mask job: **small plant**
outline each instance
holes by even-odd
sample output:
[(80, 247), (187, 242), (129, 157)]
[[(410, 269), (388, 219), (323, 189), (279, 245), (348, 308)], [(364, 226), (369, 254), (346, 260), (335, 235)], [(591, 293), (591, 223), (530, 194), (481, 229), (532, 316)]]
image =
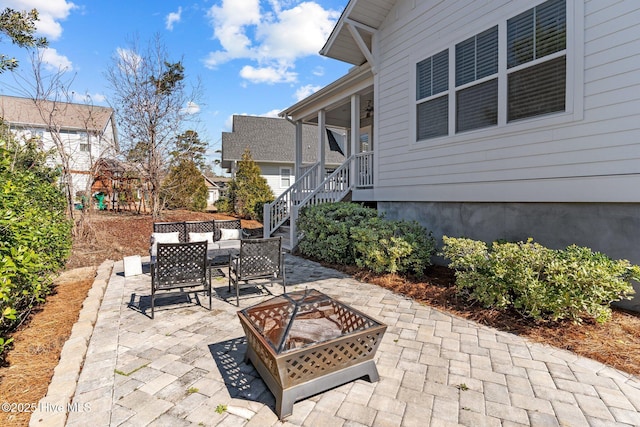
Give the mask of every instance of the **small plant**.
[(429, 232), (416, 222), (387, 220), (377, 217), (365, 220), (358, 226), (351, 228), (351, 234), (355, 255), (356, 265), (370, 270), (377, 273), (412, 273), (418, 276), (422, 276), (426, 267), (431, 264), (431, 257), (435, 252), (435, 241)]
[(215, 410), (216, 413), (221, 414), (227, 411), (227, 405), (222, 404), (218, 404)]
[(469, 389), (469, 387), (464, 383), (462, 383), (458, 385), (457, 384), (456, 388), (462, 391), (468, 391)]
[(188, 395), (189, 394), (197, 393), (199, 390), (198, 388), (194, 387), (190, 387), (187, 391)]
[(148, 366), (151, 363), (147, 363), (145, 364), (140, 366), (127, 373), (127, 372), (122, 371), (117, 369), (114, 369), (114, 373), (119, 374), (117, 375), (127, 376), (127, 377), (140, 370)]

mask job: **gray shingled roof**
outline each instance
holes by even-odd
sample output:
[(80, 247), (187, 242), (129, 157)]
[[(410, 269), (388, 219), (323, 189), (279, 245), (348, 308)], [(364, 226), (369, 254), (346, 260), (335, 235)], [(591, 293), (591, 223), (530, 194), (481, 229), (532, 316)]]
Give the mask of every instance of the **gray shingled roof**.
[[(110, 108), (83, 104), (45, 101), (39, 101), (45, 114), (53, 113), (55, 123), (65, 129), (100, 132), (104, 131), (114, 111)], [(33, 99), (8, 96), (0, 96), (0, 116), (4, 121), (13, 125), (28, 127), (45, 127), (49, 124), (42, 117)]]
[[(295, 157), (295, 125), (284, 119), (276, 118), (253, 116), (233, 115), (233, 132), (222, 132), (222, 168), (231, 168), (231, 162), (240, 160), (244, 150), (248, 147), (255, 162), (272, 162), (276, 163), (287, 162), (294, 163)], [(317, 161), (318, 126), (308, 125), (303, 125), (303, 163), (313, 163)], [(338, 165), (343, 163), (345, 159), (343, 155), (329, 149), (328, 139), (325, 153), (327, 165)]]

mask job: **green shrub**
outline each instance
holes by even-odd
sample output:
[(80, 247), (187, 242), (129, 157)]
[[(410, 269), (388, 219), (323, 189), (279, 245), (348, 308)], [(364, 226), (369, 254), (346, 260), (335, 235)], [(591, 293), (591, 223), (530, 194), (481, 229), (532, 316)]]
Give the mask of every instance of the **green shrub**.
[(629, 298), (634, 291), (630, 281), (640, 279), (640, 267), (632, 265), (626, 260), (613, 260), (602, 254), (583, 247), (572, 245), (563, 250), (552, 250), (531, 241), (514, 243), (494, 242), (489, 249), (485, 243), (463, 238), (451, 238), (444, 236), (443, 256), (451, 260), (450, 267), (456, 269), (456, 283), (459, 290), (484, 306), (503, 310), (514, 309), (526, 317), (551, 320), (570, 319), (577, 322), (589, 316), (599, 322), (605, 322), (611, 318), (610, 302)]
[(300, 253), (326, 262), (344, 265), (350, 265), (355, 264), (353, 242), (350, 235), (352, 228), (358, 226), (364, 220), (377, 217), (377, 211), (354, 203), (342, 202), (336, 202), (307, 207), (301, 210), (297, 223), (298, 230), (303, 236), (298, 246)]
[(247, 218), (262, 221), (264, 204), (274, 201), (274, 196), (272, 191), (266, 180), (261, 174), (260, 168), (252, 158), (250, 151), (246, 149), (242, 156), (237, 168), (234, 179), (230, 183), (227, 195), (235, 214), (243, 218)]
[(351, 229), (351, 233), (355, 254), (355, 262), (357, 266), (366, 268), (377, 273), (411, 273), (422, 276), (426, 267), (431, 264), (431, 257), (435, 251), (435, 242), (430, 233), (416, 222), (400, 221), (391, 221), (376, 217), (367, 219)]
[(51, 175), (41, 173), (44, 169), (34, 168), (23, 169), (20, 162), (15, 161), (20, 154), (14, 143), (0, 140), (0, 230), (0, 338), (0, 355), (9, 341), (5, 339), (7, 334), (27, 317), (33, 307), (44, 300), (45, 296), (50, 293), (52, 273), (63, 267), (71, 247), (71, 222), (65, 217), (65, 198), (50, 180)]
[(298, 229), (303, 235), (298, 247), (303, 255), (312, 257), (326, 262), (345, 265), (355, 265), (380, 273), (413, 273), (421, 276), (428, 265), (435, 250), (435, 243), (430, 233), (416, 222), (393, 221), (378, 217), (377, 211), (354, 203), (337, 202), (308, 207), (302, 210), (297, 223)]

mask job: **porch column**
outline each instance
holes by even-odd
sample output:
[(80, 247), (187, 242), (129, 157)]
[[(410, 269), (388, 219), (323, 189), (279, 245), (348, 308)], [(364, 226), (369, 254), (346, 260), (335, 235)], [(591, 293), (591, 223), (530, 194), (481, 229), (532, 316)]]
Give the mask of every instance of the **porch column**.
[(302, 156), (303, 148), (302, 144), (303, 126), (302, 121), (298, 120), (295, 124), (295, 145), (294, 174), (296, 181), (300, 176), (300, 170), (302, 165), (303, 159), (303, 154)]
[(317, 185), (319, 186), (325, 178), (325, 163), (326, 165), (325, 156), (326, 134), (326, 114), (325, 110), (319, 110), (318, 113), (318, 129), (319, 133), (318, 138), (318, 160), (320, 163), (320, 172), (318, 175), (318, 181)]
[(351, 145), (351, 151), (350, 155), (353, 156), (350, 165), (350, 185), (354, 187), (358, 186), (359, 175), (357, 171), (359, 167), (358, 160), (355, 155), (359, 153), (360, 139), (360, 95), (355, 94), (351, 96)]
[(350, 155), (354, 155), (359, 152), (360, 130), (360, 95), (355, 94), (351, 96), (351, 150)]

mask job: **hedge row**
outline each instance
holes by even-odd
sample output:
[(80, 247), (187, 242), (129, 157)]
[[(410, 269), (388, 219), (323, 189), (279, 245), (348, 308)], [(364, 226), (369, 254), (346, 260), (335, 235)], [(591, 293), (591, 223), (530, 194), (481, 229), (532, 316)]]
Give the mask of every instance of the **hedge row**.
[(450, 267), (456, 270), (456, 282), (458, 290), (484, 306), (504, 310), (513, 309), (528, 318), (557, 320), (568, 319), (578, 322), (588, 317), (602, 323), (611, 318), (610, 302), (631, 298), (633, 291), (631, 280), (640, 280), (640, 267), (631, 264), (626, 260), (613, 260), (601, 253), (595, 252), (588, 248), (572, 245), (563, 250), (552, 250), (532, 241), (512, 243), (506, 242), (494, 242), (490, 247), (483, 242), (462, 238), (452, 238), (444, 236), (443, 256), (451, 260)]
[[(611, 302), (630, 298), (633, 293), (632, 280), (640, 281), (640, 268), (624, 260), (613, 260), (603, 254), (573, 245), (563, 250), (552, 250), (532, 241), (514, 243), (496, 242), (490, 245), (476, 240), (444, 237), (441, 255), (450, 260), (449, 267), (455, 270), (457, 293), (466, 298), (480, 302), (483, 306), (503, 310), (514, 310), (525, 318), (552, 320), (570, 319), (577, 322), (591, 317), (600, 323), (611, 319)], [(297, 223), (298, 229), (303, 236), (298, 247), (301, 254), (326, 262), (345, 265), (355, 265), (379, 273), (411, 273), (421, 277), (435, 252), (435, 242), (430, 233), (416, 222), (390, 221), (379, 217), (376, 210), (351, 203), (330, 203), (303, 209)]]
[(34, 306), (43, 301), (46, 295), (51, 292), (52, 273), (63, 267), (71, 247), (71, 223), (66, 218), (64, 197), (54, 184), (52, 171), (37, 162), (41, 161), (30, 146), (20, 146), (4, 137), (0, 137), (0, 359), (3, 358), (5, 347), (11, 341), (6, 338), (28, 315)]

